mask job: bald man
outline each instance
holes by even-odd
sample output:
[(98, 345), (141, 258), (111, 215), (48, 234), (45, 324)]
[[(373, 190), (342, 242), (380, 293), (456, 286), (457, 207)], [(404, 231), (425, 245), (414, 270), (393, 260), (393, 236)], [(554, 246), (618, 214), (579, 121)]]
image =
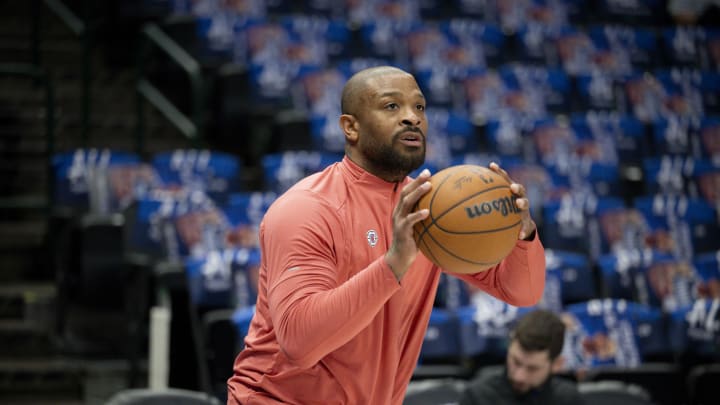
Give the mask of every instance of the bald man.
[[(339, 123), (346, 139), (344, 160), (300, 181), (272, 204), (260, 225), (261, 263), (256, 311), (245, 340), (245, 347), (235, 360), (233, 376), (228, 380), (228, 404), (401, 404), (417, 361), (431, 312), (441, 271), (419, 252), (412, 236), (413, 225), (428, 216), (427, 210), (412, 211), (417, 200), (431, 189), (427, 170), (413, 180), (407, 175), (421, 166), (425, 157), (427, 127), (424, 97), (412, 75), (394, 67), (379, 67), (361, 71), (349, 79), (343, 90)], [(456, 276), (512, 305), (528, 306), (539, 302), (545, 282), (544, 252), (528, 210), (530, 205), (520, 184), (511, 185), (523, 214), (523, 225), (513, 252), (499, 265), (478, 274)], [(490, 168), (508, 176), (501, 168), (493, 164)]]

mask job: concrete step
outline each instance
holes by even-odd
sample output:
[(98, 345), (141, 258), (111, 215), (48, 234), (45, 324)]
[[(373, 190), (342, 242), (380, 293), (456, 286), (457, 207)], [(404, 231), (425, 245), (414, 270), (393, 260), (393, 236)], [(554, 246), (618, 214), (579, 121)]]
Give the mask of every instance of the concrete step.
[[(35, 404), (51, 403), (56, 404), (77, 404), (96, 405), (104, 404), (112, 395), (128, 387), (128, 363), (123, 360), (88, 360), (70, 357), (55, 357), (57, 358), (9, 359), (0, 359), (0, 403)], [(146, 373), (146, 366), (142, 364), (141, 373)]]

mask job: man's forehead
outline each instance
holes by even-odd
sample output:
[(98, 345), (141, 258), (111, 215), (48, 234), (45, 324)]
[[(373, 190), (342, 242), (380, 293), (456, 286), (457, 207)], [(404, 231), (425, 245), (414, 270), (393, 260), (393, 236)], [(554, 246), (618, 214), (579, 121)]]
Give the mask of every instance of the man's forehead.
[(378, 97), (385, 95), (393, 95), (393, 93), (398, 93), (398, 95), (407, 94), (407, 86), (412, 86), (417, 91), (418, 95), (423, 96), (413, 76), (406, 73), (399, 72), (390, 74), (372, 76), (366, 79), (365, 86), (367, 94)]
[(550, 362), (549, 350), (533, 351), (528, 351), (524, 350), (520, 344), (516, 342), (512, 342), (508, 350), (511, 355), (523, 361), (523, 363), (529, 364), (531, 363), (535, 365), (542, 365)]

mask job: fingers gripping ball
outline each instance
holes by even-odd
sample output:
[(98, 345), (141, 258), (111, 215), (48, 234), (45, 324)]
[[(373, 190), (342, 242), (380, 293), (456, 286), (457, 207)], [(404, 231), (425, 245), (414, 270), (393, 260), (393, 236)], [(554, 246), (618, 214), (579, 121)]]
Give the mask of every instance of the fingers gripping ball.
[(500, 175), (484, 167), (472, 165), (460, 165), (441, 170), (430, 178), (432, 189), (417, 202), (416, 210), (425, 208), (429, 209), (429, 217), (415, 224), (414, 229), (414, 237), (418, 247), (427, 258), (446, 271), (460, 273), (475, 273), (486, 270), (496, 264), (508, 255), (515, 245), (521, 228), (521, 217), (520, 210), (516, 205), (516, 198), (510, 190), (510, 184)]

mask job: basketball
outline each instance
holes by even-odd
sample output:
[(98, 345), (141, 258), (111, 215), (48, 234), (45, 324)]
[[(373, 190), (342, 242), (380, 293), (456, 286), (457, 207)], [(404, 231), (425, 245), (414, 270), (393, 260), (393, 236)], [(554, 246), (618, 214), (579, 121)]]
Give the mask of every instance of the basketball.
[(415, 224), (413, 234), (418, 247), (427, 258), (446, 271), (456, 273), (476, 273), (486, 270), (499, 262), (508, 255), (516, 244), (521, 227), (521, 212), (516, 203), (516, 198), (510, 189), (510, 184), (500, 175), (487, 168), (474, 165), (457, 165), (438, 172), (429, 179), (433, 188), (419, 199), (415, 210), (429, 208), (429, 217)]

